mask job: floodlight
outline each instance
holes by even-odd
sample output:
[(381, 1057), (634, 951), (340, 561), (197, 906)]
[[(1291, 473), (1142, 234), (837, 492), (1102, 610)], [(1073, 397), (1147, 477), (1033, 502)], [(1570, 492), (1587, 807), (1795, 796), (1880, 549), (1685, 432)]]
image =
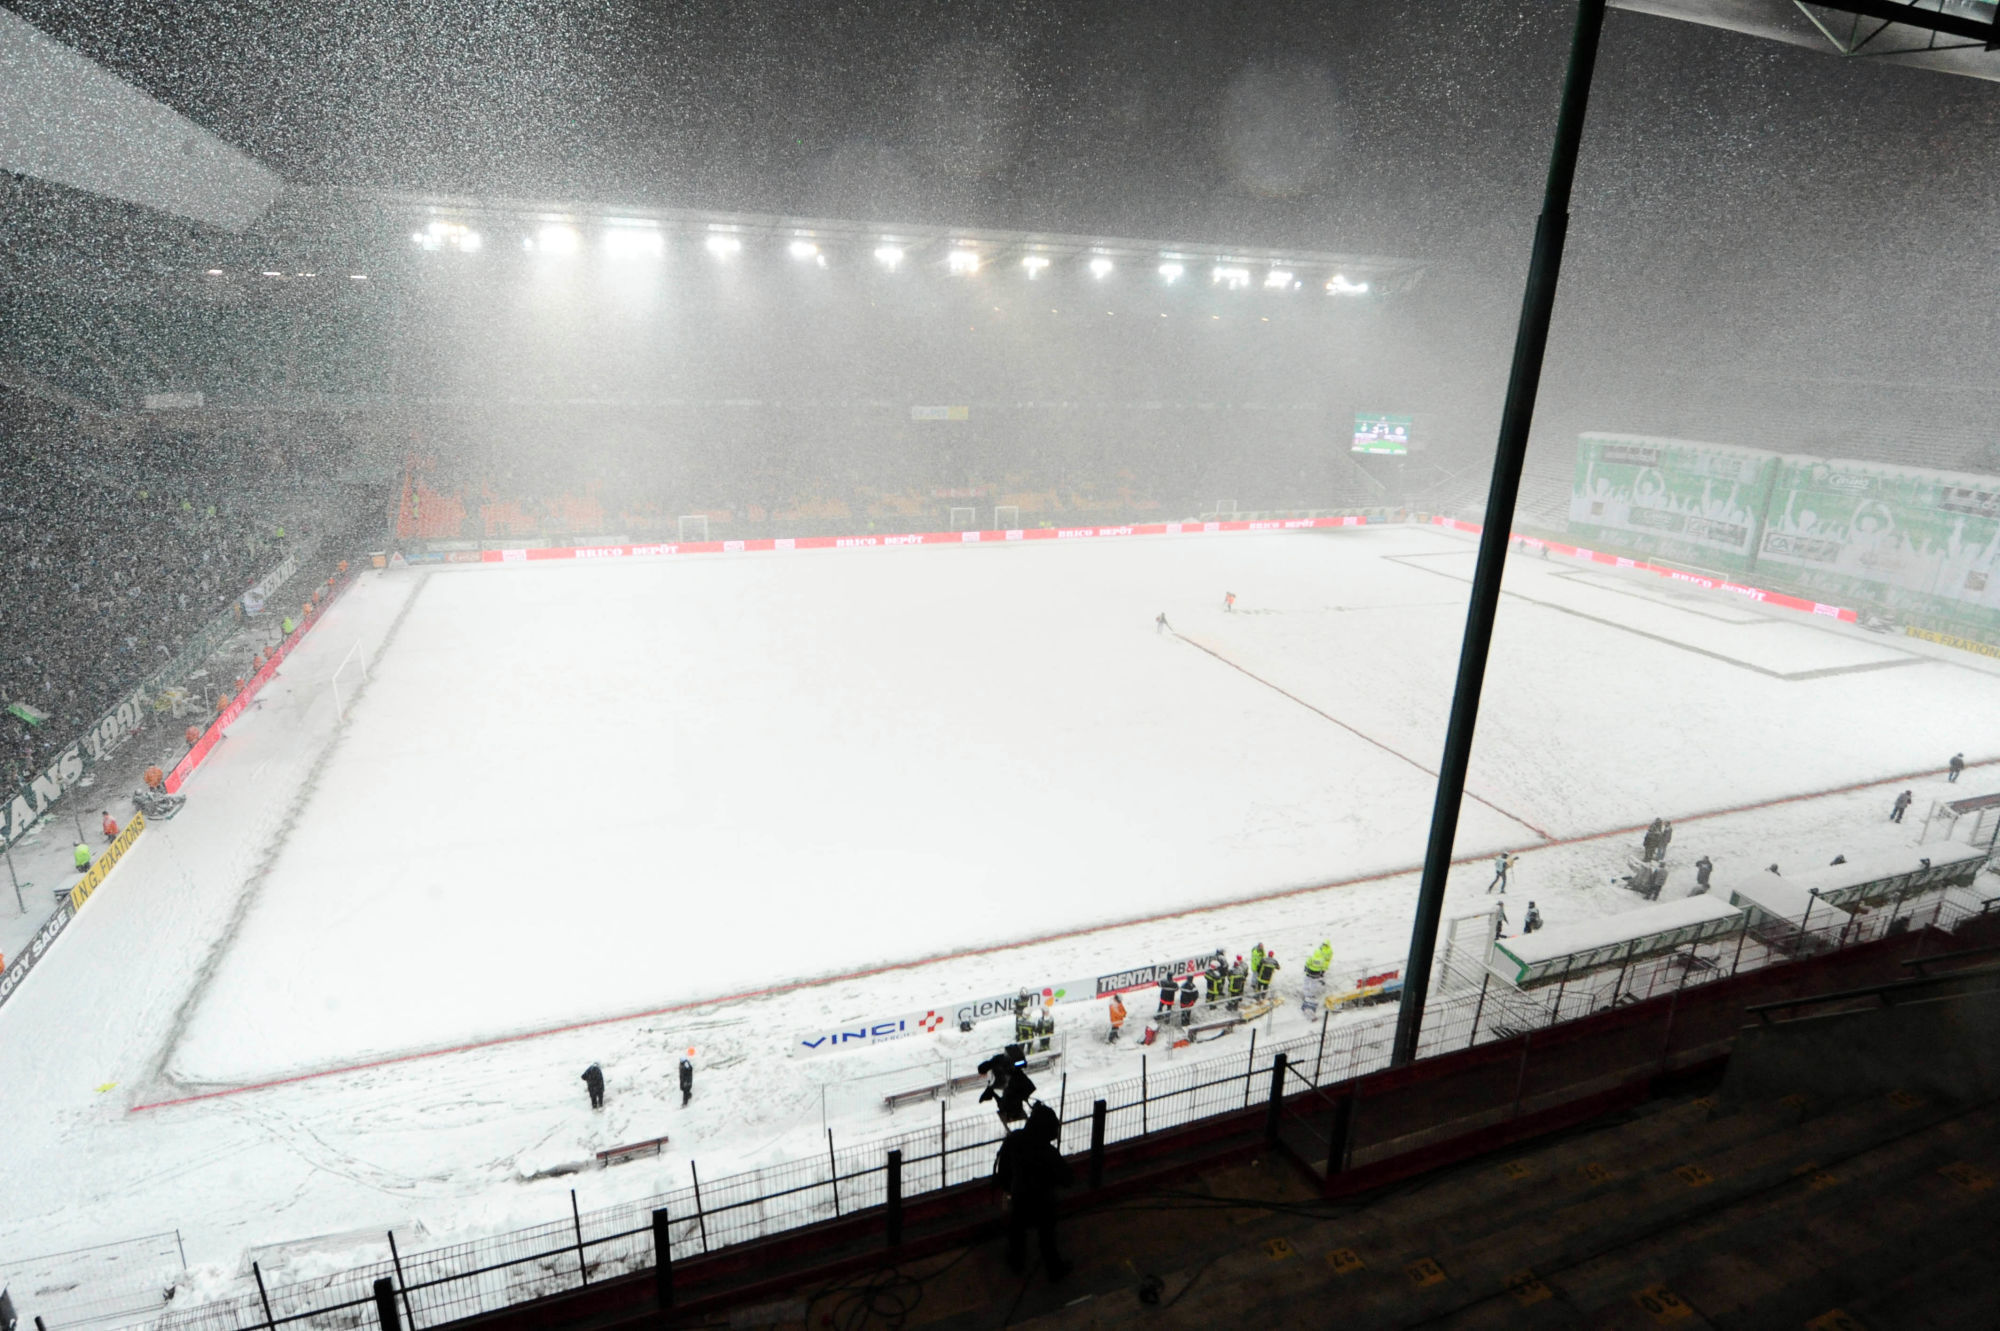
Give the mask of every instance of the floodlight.
[(224, 274), (224, 270), (219, 268), (213, 268), (206, 270), (208, 275), (215, 276)]
[(350, 275), (351, 280), (358, 281), (364, 281), (368, 279), (366, 274), (355, 273)]
[(1369, 289), (1369, 284), (1365, 282), (1351, 282), (1341, 274), (1335, 274), (1327, 283), (1325, 289), (1331, 294), (1357, 294), (1366, 293)]
[(1099, 256), (1090, 260), (1088, 267), (1092, 275), (1100, 280), (1113, 271), (1114, 265), (1113, 261), (1107, 257)]
[(788, 245), (788, 251), (791, 257), (801, 260), (813, 259), (819, 255), (819, 248), (814, 242), (804, 239), (795, 239)]
[(1212, 270), (1212, 283), (1226, 284), (1231, 289), (1241, 289), (1249, 284), (1250, 274), (1246, 268), (1217, 265)]
[(1281, 289), (1290, 286), (1294, 279), (1294, 274), (1289, 271), (1273, 269), (1267, 273), (1264, 283), (1264, 287)]
[(412, 242), (429, 252), (447, 248), (469, 253), (480, 248), (481, 236), (464, 224), (435, 220), (429, 223), (424, 230), (412, 234)]
[(1182, 264), (1170, 261), (1161, 264), (1158, 269), (1161, 276), (1170, 284), (1183, 276), (1185, 270)]
[(874, 257), (887, 268), (892, 270), (896, 268), (905, 257), (905, 252), (901, 247), (890, 244), (884, 244), (874, 249)]
[(581, 237), (575, 229), (567, 224), (552, 223), (542, 227), (535, 238), (534, 249), (540, 253), (554, 255), (568, 255), (576, 253), (581, 245)]
[(980, 265), (980, 257), (976, 250), (962, 248), (955, 248), (948, 253), (948, 268), (951, 273), (958, 275), (966, 275), (976, 272)]
[(654, 228), (629, 226), (609, 227), (603, 234), (603, 244), (606, 254), (615, 258), (655, 258), (664, 254), (664, 238), (660, 231)]
[(740, 253), (742, 246), (741, 239), (731, 233), (710, 233), (705, 242), (705, 246), (711, 254), (720, 259), (725, 259)]
[(267, 277), (278, 278), (283, 277), (283, 273), (275, 270), (262, 270), (260, 274)]
[(1045, 255), (1037, 254), (1029, 254), (1022, 259), (1022, 267), (1027, 270), (1028, 275), (1031, 280), (1039, 275), (1039, 273), (1050, 266), (1050, 261)]

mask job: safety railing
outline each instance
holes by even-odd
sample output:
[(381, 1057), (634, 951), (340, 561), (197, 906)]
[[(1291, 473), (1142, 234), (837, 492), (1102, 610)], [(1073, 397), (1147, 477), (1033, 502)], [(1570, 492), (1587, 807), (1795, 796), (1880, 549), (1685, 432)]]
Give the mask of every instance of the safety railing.
[[(255, 1291), (146, 1319), (159, 1331), (236, 1331), (301, 1326), (334, 1331), (384, 1323), (390, 1314), (417, 1330), (638, 1272), (872, 1209), (899, 1213), (904, 1201), (987, 1177), (1006, 1129), (991, 1112), (953, 1113), (942, 1100), (936, 1122), (841, 1147), (829, 1130), (825, 1152), (706, 1181), (691, 1160), (687, 1186), (608, 1208), (580, 1211), (545, 1224), (420, 1252), (403, 1253), (392, 1234), (385, 1235), (383, 1260), (337, 1274), (268, 1287), (253, 1264)], [(1076, 1156), (1266, 1103), (1280, 1083), (1288, 1095), (1323, 1091), (1389, 1067), (1395, 1008), (1323, 1013), (1308, 1034), (1269, 1039), (1270, 1019), (1249, 1025), (1249, 1047), (1211, 1057), (1141, 1055), (1139, 1075), (1090, 1089), (1088, 1106), (1063, 1083), (1056, 1094), (1064, 1153)], [(1817, 956), (1927, 925), (1948, 930), (1979, 911), (1939, 896), (1911, 907), (1834, 920), (1809, 930), (1758, 930), (1524, 992), (1490, 976), (1435, 997), (1426, 1014), (1418, 1055), (1429, 1057), (1524, 1035), (1650, 998), (1679, 995), (1751, 970)], [(1494, 1075), (1491, 1106), (1462, 1106), (1471, 1117), (1517, 1115), (1543, 1091), (1531, 1075), (1530, 1040), (1522, 1045), (1519, 1069)], [(1332, 1113), (1340, 1096), (1314, 1096)]]

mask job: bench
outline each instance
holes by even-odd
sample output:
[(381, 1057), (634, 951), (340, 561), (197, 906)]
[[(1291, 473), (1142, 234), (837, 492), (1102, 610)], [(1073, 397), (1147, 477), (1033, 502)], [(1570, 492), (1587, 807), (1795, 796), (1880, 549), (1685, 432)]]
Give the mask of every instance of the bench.
[(637, 1159), (661, 1155), (670, 1138), (663, 1135), (654, 1139), (612, 1147), (595, 1153), (600, 1167), (608, 1167)]
[[(961, 1091), (984, 1086), (988, 1083), (988, 1074), (973, 1072), (956, 1076), (936, 1083), (888, 1093), (884, 1098), (885, 1106), (892, 1112), (909, 1104), (947, 1098)], [(1044, 1070), (1054, 1065), (1062, 1056), (1058, 1050), (1028, 1058), (1024, 1069), (1031, 1074)]]

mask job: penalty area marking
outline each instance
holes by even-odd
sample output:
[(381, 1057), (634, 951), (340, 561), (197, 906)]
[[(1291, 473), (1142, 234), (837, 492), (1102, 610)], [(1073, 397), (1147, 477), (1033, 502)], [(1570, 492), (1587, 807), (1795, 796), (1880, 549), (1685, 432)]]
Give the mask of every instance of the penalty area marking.
[[(1034, 938), (872, 967), (830, 976), (701, 998), (639, 1011), (588, 1019), (446, 1046), (408, 1052), (129, 1106), (126, 1113), (164, 1109), (385, 1067), (502, 1046), (587, 1029), (662, 1016), (719, 1004), (782, 995), (807, 989), (1092, 935), (1099, 933), (1284, 899), (1305, 894), (1361, 885), (1421, 872), (1420, 862), (1346, 879), (1287, 888), (1245, 897), (1052, 933)], [(1934, 777), (1946, 769), (1927, 769), (1727, 807), (1676, 815), (1674, 822), (1695, 822)], [(1506, 849), (1506, 853), (1525, 853), (1642, 833), (1649, 824), (1635, 824)], [(1485, 852), (1453, 858), (1454, 866), (1485, 862), (1491, 856)], [(1967, 763), (1967, 770), (1994, 766), (2000, 758)]]

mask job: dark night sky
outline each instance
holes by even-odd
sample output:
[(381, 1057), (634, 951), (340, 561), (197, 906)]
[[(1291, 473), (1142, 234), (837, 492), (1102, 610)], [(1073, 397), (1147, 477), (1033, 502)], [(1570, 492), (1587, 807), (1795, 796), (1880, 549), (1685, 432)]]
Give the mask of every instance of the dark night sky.
[[(1446, 0), (1329, 4), (913, 3), (636, 5), (626, 0), (363, 0), (323, 5), (214, 0), (161, 19), (109, 0), (24, 0), (16, 10), (298, 182), (961, 224), (1420, 255), (1435, 263), (1426, 290), (1431, 350), (1489, 396), (1503, 373), (1573, 12), (1569, 4)], [(1625, 375), (1669, 395), (1716, 374), (1988, 381), (2000, 302), (2000, 86), (1810, 52), (1617, 10), (1609, 18), (1586, 141), (1549, 379), (1557, 411), (1589, 380)]]

